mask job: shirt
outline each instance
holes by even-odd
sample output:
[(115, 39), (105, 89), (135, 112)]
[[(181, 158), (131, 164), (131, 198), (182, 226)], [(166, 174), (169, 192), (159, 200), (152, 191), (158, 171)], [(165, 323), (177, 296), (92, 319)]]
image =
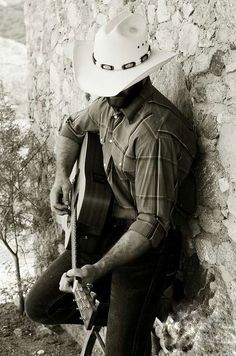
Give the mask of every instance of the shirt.
[(123, 218), (134, 220), (128, 229), (138, 232), (148, 239), (153, 247), (157, 247), (162, 239), (167, 233), (171, 225), (171, 217), (176, 203), (178, 187), (189, 172), (193, 159), (196, 153), (195, 135), (191, 120), (186, 119), (169, 100), (162, 95), (151, 83), (149, 77), (138, 95), (125, 107), (120, 109), (118, 113), (109, 105), (106, 98), (100, 97), (93, 102), (89, 107), (68, 117), (60, 130), (60, 134), (81, 144), (85, 133), (89, 131), (99, 133), (103, 154), (104, 167), (107, 178), (116, 199), (116, 215)]

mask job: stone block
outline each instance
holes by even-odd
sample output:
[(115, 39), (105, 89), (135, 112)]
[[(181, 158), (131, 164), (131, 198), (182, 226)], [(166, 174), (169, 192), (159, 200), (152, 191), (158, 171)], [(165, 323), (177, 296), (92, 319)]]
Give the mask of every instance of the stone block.
[(67, 18), (70, 25), (71, 26), (76, 28), (79, 25), (78, 20), (78, 12), (76, 4), (77, 3), (71, 2), (68, 7), (67, 14)]
[(236, 218), (236, 194), (233, 192), (232, 191), (228, 198), (227, 203), (229, 212)]
[(195, 245), (199, 260), (202, 262), (206, 262), (212, 265), (214, 265), (216, 262), (216, 253), (210, 241), (205, 239), (201, 239), (197, 238), (196, 241)]
[(206, 73), (208, 70), (210, 66), (212, 55), (209, 53), (201, 53), (200, 55), (196, 56), (196, 57), (193, 64), (192, 71), (191, 73), (194, 75)]
[(204, 209), (200, 215), (199, 218), (199, 223), (202, 229), (206, 232), (210, 233), (215, 234), (219, 232), (221, 227), (220, 221), (215, 219), (215, 218), (211, 212)]
[(225, 192), (229, 190), (229, 184), (228, 179), (224, 178), (220, 178), (219, 181), (219, 185), (221, 192)]
[(183, 11), (184, 18), (187, 19), (193, 14), (194, 10), (194, 8), (191, 3), (183, 3), (182, 11)]
[(166, 0), (158, 0), (157, 14), (157, 18), (159, 23), (165, 22), (170, 20), (170, 13), (167, 7), (167, 5)]
[(172, 21), (173, 26), (178, 27), (180, 26), (183, 20), (182, 16), (179, 10), (177, 10), (173, 15), (171, 19)]
[(211, 60), (210, 67), (210, 72), (215, 75), (217, 76), (221, 76), (222, 74), (223, 69), (225, 68), (225, 64), (223, 58), (224, 60), (224, 52), (220, 50), (217, 50), (213, 55)]
[(200, 133), (200, 135), (202, 135), (206, 138), (212, 140), (216, 139), (219, 135), (218, 128), (217, 117), (213, 114), (210, 111), (210, 113), (207, 111), (199, 110), (195, 113), (195, 117), (198, 124), (198, 129)]
[(97, 24), (101, 26), (107, 22), (107, 16), (105, 14), (101, 13), (99, 13), (96, 18), (96, 20)]
[(183, 52), (183, 55), (188, 57), (195, 54), (197, 49), (199, 34), (199, 29), (197, 26), (190, 23), (185, 23), (180, 31), (179, 46), (180, 51)]
[(220, 130), (220, 134), (218, 144), (218, 149), (222, 163), (224, 166), (227, 172), (229, 173), (231, 181), (236, 181), (236, 123), (227, 122), (222, 124)]
[(158, 44), (160, 49), (168, 51), (175, 51), (177, 47), (178, 40), (177, 33), (172, 30), (170, 21), (165, 23), (161, 24), (160, 25), (156, 33), (156, 36)]
[(236, 220), (234, 216), (232, 215), (228, 215), (227, 219), (224, 219), (223, 222), (224, 225), (227, 229), (229, 237), (231, 238), (234, 243), (236, 243)]
[(213, 81), (209, 83), (207, 83), (205, 88), (206, 96), (206, 100), (210, 103), (221, 103), (225, 100), (227, 91), (226, 91), (227, 89), (223, 81)]
[(147, 9), (147, 13), (148, 21), (150, 24), (154, 24), (156, 17), (156, 6), (154, 5), (148, 5)]
[(200, 226), (197, 219), (190, 219), (188, 224), (189, 224), (190, 229), (192, 233), (192, 236), (195, 237), (200, 234), (201, 230)]
[(198, 140), (198, 146), (199, 152), (203, 154), (204, 153), (215, 152), (216, 150), (216, 146), (217, 142), (216, 140), (208, 139), (204, 137), (200, 137)]
[(230, 242), (224, 242), (220, 244), (217, 251), (217, 264), (225, 266), (226, 270), (232, 275), (235, 275), (236, 271), (236, 265), (235, 263), (236, 259), (236, 255), (234, 251), (235, 246), (233, 246), (234, 244)]

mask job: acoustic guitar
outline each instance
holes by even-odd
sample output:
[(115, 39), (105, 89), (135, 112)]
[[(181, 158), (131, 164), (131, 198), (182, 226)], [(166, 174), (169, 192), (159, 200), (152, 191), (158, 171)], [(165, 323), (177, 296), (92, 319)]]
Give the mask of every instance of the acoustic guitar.
[[(61, 221), (62, 227), (65, 232), (65, 248), (71, 248), (72, 258), (72, 268), (78, 268), (79, 262), (80, 239), (88, 239), (92, 236), (99, 239), (101, 236), (108, 214), (112, 198), (112, 193), (107, 181), (103, 166), (103, 162), (102, 149), (98, 135), (94, 133), (86, 133), (81, 148), (79, 157), (74, 166), (70, 178), (72, 183), (71, 204), (70, 215), (62, 217)], [(73, 285), (73, 293), (85, 327), (88, 331), (92, 328), (99, 302), (96, 298), (96, 294), (91, 291), (91, 286), (82, 287), (81, 282), (79, 278), (75, 278)]]

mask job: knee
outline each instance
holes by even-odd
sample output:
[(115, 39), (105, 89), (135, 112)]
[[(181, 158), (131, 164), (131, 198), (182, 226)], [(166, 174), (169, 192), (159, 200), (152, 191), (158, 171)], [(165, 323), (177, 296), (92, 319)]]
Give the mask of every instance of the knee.
[(31, 293), (28, 293), (25, 300), (25, 312), (28, 318), (36, 322), (41, 323), (46, 323), (44, 309), (42, 305), (40, 305)]

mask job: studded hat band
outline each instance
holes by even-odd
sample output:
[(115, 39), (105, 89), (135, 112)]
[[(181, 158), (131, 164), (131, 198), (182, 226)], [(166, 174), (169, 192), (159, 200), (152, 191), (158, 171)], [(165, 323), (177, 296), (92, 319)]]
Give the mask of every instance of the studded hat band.
[(138, 65), (146, 61), (149, 57), (151, 53), (151, 47), (149, 44), (148, 52), (141, 57), (140, 60), (131, 62), (125, 64), (120, 67), (116, 67), (112, 65), (100, 63), (95, 59), (94, 54), (94, 52), (92, 56), (94, 64), (99, 67), (105, 70), (124, 70), (129, 69)]

